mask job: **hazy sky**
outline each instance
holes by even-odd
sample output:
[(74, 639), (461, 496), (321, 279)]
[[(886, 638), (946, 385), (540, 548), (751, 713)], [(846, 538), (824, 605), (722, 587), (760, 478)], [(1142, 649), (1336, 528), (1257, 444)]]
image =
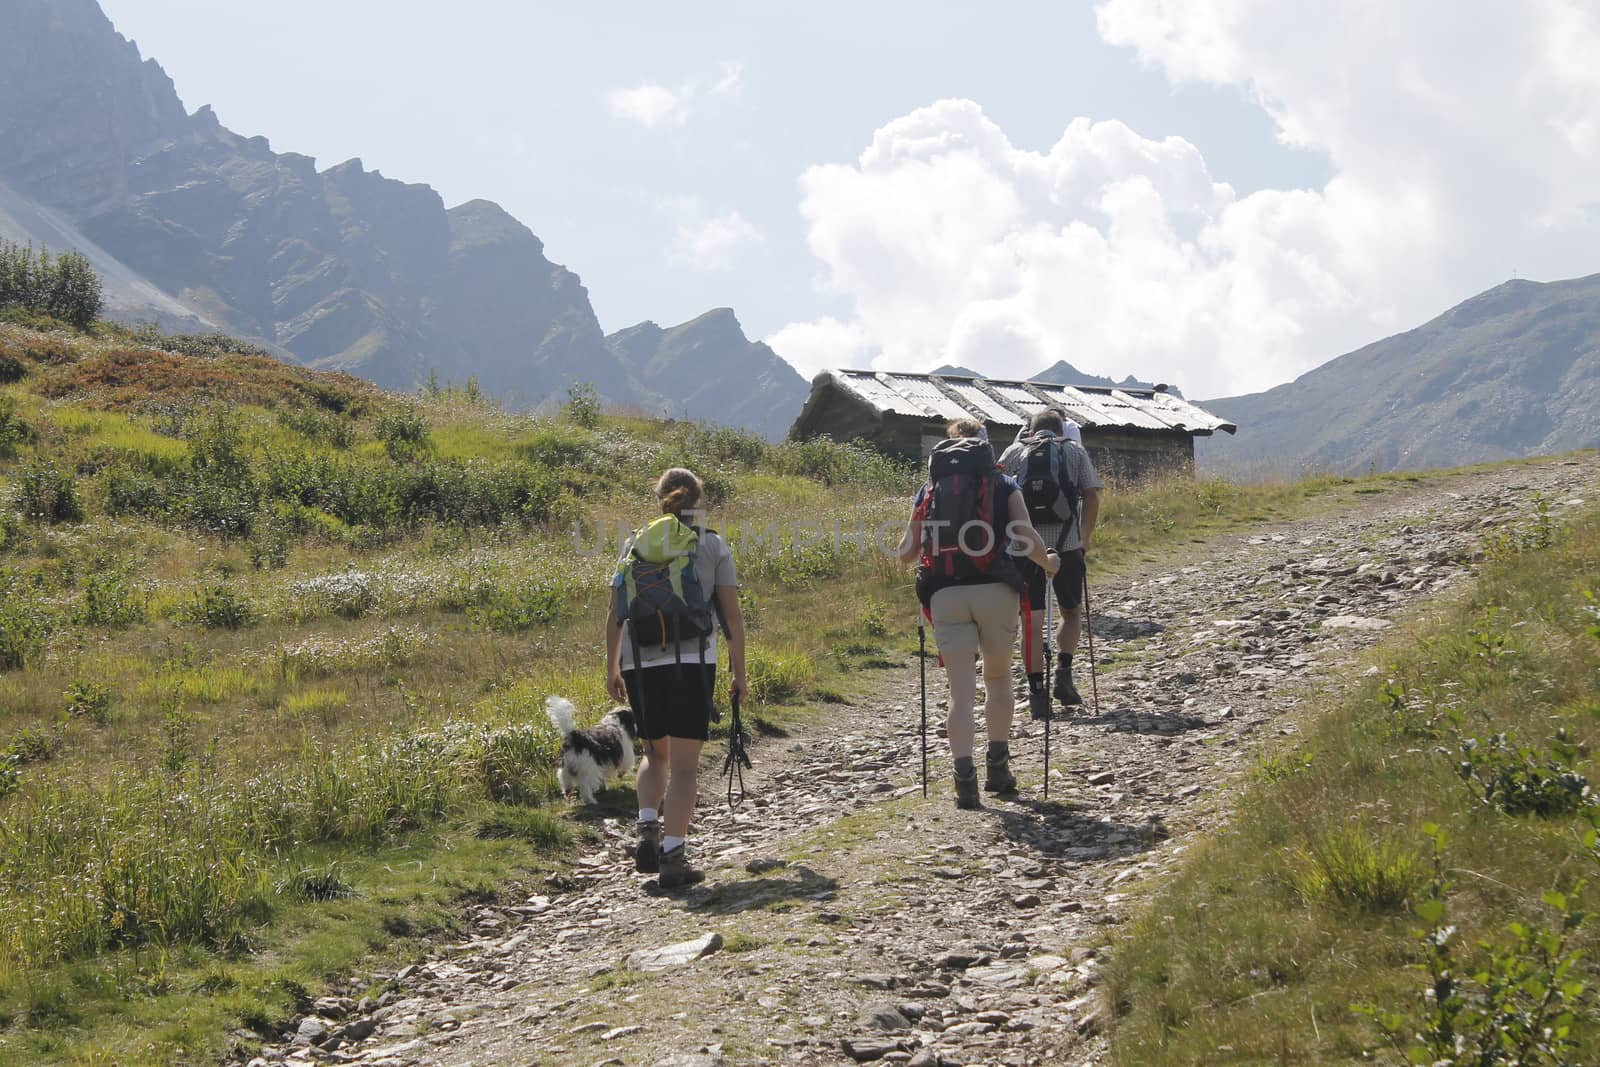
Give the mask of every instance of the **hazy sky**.
[(451, 205), (478, 196), (498, 201), (545, 239), (548, 256), (581, 274), (606, 331), (649, 318), (668, 325), (724, 304), (808, 375), (822, 364), (926, 368), (949, 359), (994, 374), (1028, 373), (1060, 357), (1092, 372), (1171, 380), (1198, 397), (1266, 387), (1357, 345), (1414, 324), (1511, 274), (1554, 277), (1600, 270), (1595, 249), (1600, 26), (1583, 1), (1333, 0), (1309, 8), (1279, 0), (1115, 0), (1043, 3), (573, 4), (398, 0), (101, 0), (116, 26), (166, 67), (189, 109), (212, 103), (227, 126), (332, 165), (355, 155), (390, 177), (433, 184)]

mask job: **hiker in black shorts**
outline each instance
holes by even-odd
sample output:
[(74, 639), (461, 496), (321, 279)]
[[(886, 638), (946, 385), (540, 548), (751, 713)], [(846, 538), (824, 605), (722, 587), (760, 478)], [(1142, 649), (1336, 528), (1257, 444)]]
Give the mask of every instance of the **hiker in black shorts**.
[(1058, 657), (1052, 695), (1044, 690), (1042, 648), (1046, 580), (1043, 571), (1026, 560), (1020, 561), (1026, 583), (1031, 627), (1024, 635), (1024, 656), (1029, 686), (1030, 714), (1037, 720), (1052, 715), (1051, 695), (1065, 707), (1083, 704), (1072, 678), (1072, 663), (1082, 630), (1080, 609), (1085, 593), (1087, 552), (1098, 515), (1102, 482), (1083, 446), (1077, 425), (1057, 409), (1047, 409), (1034, 414), (1027, 427), (1001, 457), (1000, 468), (1018, 481), (1035, 528), (1061, 559), (1061, 568), (1051, 582), (1061, 611), (1055, 639)]
[(633, 709), (644, 754), (637, 773), (639, 816), (635, 868), (642, 873), (658, 873), (662, 888), (692, 885), (704, 879), (704, 873), (687, 864), (686, 837), (696, 797), (699, 760), (713, 714), (718, 624), (728, 639), (732, 698), (741, 699), (746, 690), (745, 639), (734, 560), (726, 539), (699, 524), (704, 493), (701, 481), (687, 469), (673, 468), (662, 474), (654, 489), (663, 515), (628, 539), (619, 561), (606, 628), (609, 693)]

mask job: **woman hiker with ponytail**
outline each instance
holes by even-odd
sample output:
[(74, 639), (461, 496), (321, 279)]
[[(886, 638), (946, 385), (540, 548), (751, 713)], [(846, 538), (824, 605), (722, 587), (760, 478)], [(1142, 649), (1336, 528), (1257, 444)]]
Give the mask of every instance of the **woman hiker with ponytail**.
[(982, 423), (965, 419), (952, 422), (930, 459), (929, 481), (918, 494), (898, 552), (904, 562), (920, 558), (917, 592), (930, 619), (950, 687), (947, 734), (953, 759), (956, 806), (968, 810), (979, 806), (979, 787), (973, 755), (976, 658), (983, 657), (987, 747), (985, 788), (992, 793), (1013, 793), (1017, 784), (1009, 766), (1009, 735), (1014, 709), (1010, 668), (1023, 588), (1022, 574), (1012, 555), (1024, 555), (1053, 576), (1060, 563), (1031, 525), (1016, 481), (999, 473)]
[(663, 517), (633, 535), (623, 547), (606, 627), (608, 691), (633, 709), (643, 752), (637, 775), (639, 817), (635, 868), (642, 873), (658, 873), (661, 888), (693, 885), (705, 877), (687, 862), (686, 839), (696, 797), (699, 760), (713, 714), (717, 652), (715, 619), (719, 618), (728, 640), (732, 699), (741, 699), (746, 691), (745, 637), (733, 557), (725, 538), (700, 524), (704, 488), (697, 476), (682, 467), (665, 470), (654, 487)]

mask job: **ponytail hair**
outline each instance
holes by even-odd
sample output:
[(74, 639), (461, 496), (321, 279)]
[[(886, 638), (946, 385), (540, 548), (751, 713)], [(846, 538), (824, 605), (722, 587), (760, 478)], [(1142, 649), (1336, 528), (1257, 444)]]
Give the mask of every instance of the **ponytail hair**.
[(698, 509), (704, 496), (704, 488), (700, 479), (692, 472), (684, 468), (670, 468), (659, 477), (654, 490), (660, 504), (662, 513), (675, 515), (681, 519), (684, 514)]

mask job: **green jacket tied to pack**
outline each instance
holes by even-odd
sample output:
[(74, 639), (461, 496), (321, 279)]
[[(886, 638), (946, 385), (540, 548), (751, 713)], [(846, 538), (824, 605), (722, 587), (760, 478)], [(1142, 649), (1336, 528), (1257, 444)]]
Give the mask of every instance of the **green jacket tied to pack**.
[(632, 546), (613, 579), (615, 612), (619, 624), (629, 624), (635, 649), (653, 644), (665, 649), (669, 643), (698, 639), (703, 644), (714, 632), (717, 618), (707, 590), (703, 588), (696, 565), (701, 532), (672, 515), (662, 515), (635, 533)]

